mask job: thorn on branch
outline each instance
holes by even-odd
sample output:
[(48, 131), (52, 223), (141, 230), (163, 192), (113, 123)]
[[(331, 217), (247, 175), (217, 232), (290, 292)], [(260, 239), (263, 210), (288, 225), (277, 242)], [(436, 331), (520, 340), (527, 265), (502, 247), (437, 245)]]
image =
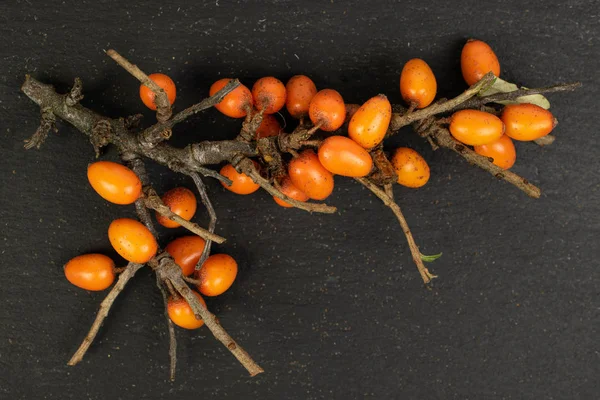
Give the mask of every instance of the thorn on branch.
[(40, 125), (36, 131), (31, 137), (31, 138), (24, 141), (25, 143), (24, 148), (28, 150), (35, 147), (37, 149), (39, 149), (46, 139), (50, 130), (53, 129), (55, 133), (58, 131), (56, 127), (56, 118), (50, 107), (41, 109), (41, 118)]

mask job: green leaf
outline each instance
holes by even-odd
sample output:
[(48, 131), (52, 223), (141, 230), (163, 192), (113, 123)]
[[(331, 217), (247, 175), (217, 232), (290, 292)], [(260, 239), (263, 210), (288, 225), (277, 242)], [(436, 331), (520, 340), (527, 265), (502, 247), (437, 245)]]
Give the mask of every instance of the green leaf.
[(432, 262), (436, 260), (441, 257), (443, 253), (439, 253), (439, 254), (432, 255), (428, 255), (420, 254), (421, 260), (425, 262)]
[[(545, 109), (550, 109), (550, 103), (547, 98), (540, 94), (535, 94), (533, 95), (527, 95), (519, 97), (513, 100), (499, 101), (496, 103), (505, 105), (510, 104), (529, 103), (537, 105)], [(487, 96), (499, 93), (506, 93), (518, 90), (518, 86), (512, 83), (503, 80), (498, 77), (492, 86), (478, 93), (479, 96)], [(527, 89), (526, 87), (522, 87), (522, 89)]]

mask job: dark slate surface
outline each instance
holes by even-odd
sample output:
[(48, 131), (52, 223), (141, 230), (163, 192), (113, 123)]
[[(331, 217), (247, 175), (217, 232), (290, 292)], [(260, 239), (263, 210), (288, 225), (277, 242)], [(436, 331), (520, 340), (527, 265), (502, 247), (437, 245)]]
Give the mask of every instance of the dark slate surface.
[[(328, 1), (234, 2), (127, 2), (87, 1), (39, 2), (25, 0), (0, 2), (0, 151), (1, 223), (0, 399), (192, 399), (596, 399), (600, 372), (598, 346), (598, 238), (600, 229), (598, 191), (598, 74), (600, 22), (597, 1), (504, 2), (493, 7), (489, 2), (384, 2)], [(22, 143), (36, 128), (39, 110), (18, 91), (25, 72), (65, 90), (76, 75), (84, 80), (87, 107), (114, 117), (144, 111), (147, 124), (154, 118), (137, 99), (138, 84), (103, 54), (102, 49), (115, 48), (149, 72), (164, 71), (177, 81), (179, 109), (204, 97), (211, 82), (223, 76), (239, 76), (248, 86), (259, 76), (275, 75), (284, 80), (297, 73), (309, 74), (319, 86), (338, 88), (349, 102), (360, 102), (381, 91), (399, 103), (398, 75), (404, 62), (415, 56), (428, 60), (438, 78), (440, 95), (452, 96), (464, 88), (459, 69), (459, 51), (465, 40), (473, 36), (487, 40), (500, 56), (504, 78), (531, 87), (579, 79), (585, 86), (575, 94), (552, 95), (553, 110), (560, 121), (555, 145), (545, 148), (519, 142), (516, 171), (543, 187), (543, 198), (535, 201), (442, 150), (434, 153), (408, 130), (389, 141), (389, 146), (408, 145), (423, 153), (433, 169), (429, 186), (417, 191), (397, 188), (397, 195), (424, 253), (445, 252), (431, 269), (440, 275), (432, 291), (423, 289), (401, 233), (385, 206), (352, 181), (339, 179), (330, 203), (340, 207), (338, 215), (322, 216), (277, 207), (265, 192), (246, 198), (227, 193), (214, 181), (208, 184), (220, 218), (217, 230), (230, 240), (216, 249), (234, 255), (242, 270), (231, 292), (207, 302), (235, 338), (263, 365), (267, 373), (252, 379), (205, 329), (191, 333), (178, 330), (179, 358), (177, 382), (168, 382), (167, 339), (160, 298), (149, 272), (142, 270), (122, 295), (82, 365), (72, 368), (64, 365), (86, 331), (104, 294), (77, 290), (64, 279), (61, 266), (72, 256), (96, 250), (113, 256), (106, 235), (107, 225), (115, 217), (134, 216), (133, 208), (107, 204), (87, 185), (85, 170), (94, 153), (82, 135), (64, 123), (40, 151), (23, 151)], [(233, 136), (240, 124), (211, 111), (176, 129), (174, 144)], [(148, 167), (159, 190), (191, 183), (156, 165)], [(110, 150), (104, 158), (116, 160), (117, 154)], [(182, 234), (171, 230), (164, 239)]]

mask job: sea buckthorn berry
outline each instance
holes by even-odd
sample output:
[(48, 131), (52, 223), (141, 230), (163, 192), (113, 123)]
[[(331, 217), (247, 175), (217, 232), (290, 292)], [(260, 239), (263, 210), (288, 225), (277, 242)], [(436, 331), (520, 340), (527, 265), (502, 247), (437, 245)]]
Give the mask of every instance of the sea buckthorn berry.
[(490, 46), (484, 42), (479, 40), (469, 39), (463, 48), (461, 55), (461, 68), (464, 79), (468, 85), (473, 85), (483, 78), (485, 74), (491, 71), (496, 77), (500, 77), (500, 64), (496, 55)]
[(277, 119), (274, 116), (266, 114), (267, 115), (263, 115), (262, 121), (260, 125), (256, 131), (257, 139), (275, 136), (279, 135), (281, 130), (281, 126)]
[(356, 112), (350, 121), (348, 128), (349, 137), (364, 148), (370, 149), (378, 145), (384, 139), (391, 120), (392, 112), (391, 104), (385, 95), (380, 94), (366, 101)]
[[(182, 297), (177, 299), (169, 298), (167, 305), (167, 310), (169, 317), (174, 324), (185, 329), (196, 329), (204, 325), (204, 321), (196, 318), (190, 306), (186, 300)], [(202, 305), (206, 306), (204, 299), (196, 292), (192, 291)]]
[(254, 100), (255, 106), (258, 110), (264, 110), (264, 114), (272, 114), (277, 112), (285, 105), (286, 99), (286, 88), (282, 82), (278, 79), (273, 77), (264, 77), (255, 82), (252, 89), (252, 95)]
[(150, 231), (140, 222), (129, 218), (121, 218), (113, 221), (109, 226), (108, 233), (110, 243), (120, 256), (131, 262), (143, 264), (147, 262), (156, 254), (158, 247), (156, 240)]
[(401, 73), (400, 82), (400, 89), (403, 99), (410, 105), (414, 105), (418, 108), (422, 108), (426, 107), (432, 103), (436, 95), (437, 89), (437, 84), (435, 76), (428, 64), (424, 60), (418, 59), (411, 59), (405, 64)]
[[(290, 176), (285, 176), (280, 183), (280, 191), (287, 196), (295, 200), (302, 202), (309, 200), (308, 196), (294, 185), (289, 177)], [(274, 201), (279, 205), (286, 208), (294, 207), (287, 202), (277, 197), (273, 196)]]
[(397, 183), (410, 188), (418, 188), (424, 186), (428, 181), (430, 177), (430, 169), (427, 163), (419, 153), (412, 149), (404, 147), (400, 147), (395, 151), (392, 157), (391, 162), (398, 176)]
[(216, 296), (221, 294), (231, 287), (237, 275), (238, 269), (237, 262), (230, 256), (226, 254), (214, 254), (209, 257), (196, 274), (197, 278), (201, 283), (196, 287), (204, 296)]
[(557, 124), (558, 121), (555, 119), (551, 112), (543, 108), (533, 104), (524, 103), (522, 104), (506, 105), (502, 113), (501, 118), (506, 127), (506, 134), (513, 139), (521, 141), (529, 141), (538, 139), (550, 133)]
[(237, 172), (231, 164), (227, 164), (220, 170), (220, 174), (228, 178), (232, 181), (231, 185), (221, 182), (224, 188), (228, 190), (237, 194), (245, 195), (253, 193), (257, 191), (261, 187), (256, 183), (248, 176), (246, 174)]
[[(197, 202), (194, 193), (188, 189), (183, 187), (178, 187), (168, 191), (162, 196), (162, 200), (165, 205), (169, 207), (172, 212), (184, 219), (189, 221), (195, 214), (197, 207)], [(156, 212), (156, 220), (163, 226), (169, 228), (176, 228), (180, 226), (180, 224), (167, 218), (167, 217)]]
[(90, 164), (88, 167), (87, 174), (88, 180), (93, 188), (101, 197), (110, 202), (117, 204), (130, 204), (136, 201), (140, 197), (142, 190), (142, 185), (140, 180), (136, 174), (130, 169), (120, 164), (108, 161), (101, 161)]
[(318, 157), (313, 150), (307, 149), (300, 153), (298, 157), (293, 158), (288, 165), (288, 173), (293, 185), (306, 194), (309, 198), (317, 200), (323, 200), (329, 196), (332, 192), (334, 187), (334, 179), (332, 173), (327, 170), (320, 162)]
[(516, 160), (516, 152), (514, 144), (509, 136), (505, 134), (495, 141), (484, 145), (474, 146), (474, 151), (480, 155), (493, 158), (493, 164), (494, 164), (506, 170), (512, 167)]
[[(252, 94), (248, 88), (242, 84), (241, 84), (225, 96), (221, 102), (215, 105), (215, 108), (223, 114), (232, 118), (242, 118), (247, 115), (247, 111), (253, 104)], [(228, 78), (217, 80), (210, 88), (209, 95), (212, 96), (224, 87), (232, 79)]]
[(309, 108), (309, 116), (314, 125), (320, 125), (320, 129), (324, 131), (334, 131), (340, 128), (344, 122), (346, 114), (346, 110), (343, 98), (338, 92), (332, 89), (323, 89), (315, 94), (310, 103)]
[[(175, 84), (170, 77), (164, 74), (159, 73), (155, 73), (147, 76), (166, 92), (168, 100), (171, 105), (173, 104), (176, 98), (176, 88)], [(139, 93), (142, 101), (149, 109), (154, 110), (158, 109), (155, 103), (155, 93), (151, 89), (144, 85), (141, 85)]]
[(491, 143), (499, 139), (504, 133), (505, 128), (503, 123), (499, 118), (492, 114), (486, 112), (475, 110), (461, 110), (456, 112), (451, 116), (449, 129), (453, 137), (464, 144), (471, 145), (481, 145)]
[(188, 276), (192, 274), (195, 270), (195, 267), (201, 256), (206, 244), (205, 240), (197, 236), (193, 235), (194, 236), (186, 236), (180, 237), (170, 242), (165, 249), (171, 256), (177, 265), (181, 267), (183, 275)]
[(371, 156), (366, 150), (351, 139), (343, 136), (330, 136), (323, 141), (318, 151), (319, 162), (329, 171), (334, 174), (350, 177), (363, 177), (369, 174), (371, 170), (373, 162)]
[(302, 75), (295, 75), (286, 84), (287, 97), (286, 102), (286, 108), (291, 116), (298, 119), (304, 117), (308, 114), (310, 102), (317, 92), (315, 84), (309, 77)]
[(75, 257), (65, 264), (64, 271), (67, 280), (74, 285), (83, 289), (94, 291), (101, 291), (111, 286), (114, 281), (115, 276), (114, 269), (115, 265), (112, 259), (102, 254), (86, 254)]

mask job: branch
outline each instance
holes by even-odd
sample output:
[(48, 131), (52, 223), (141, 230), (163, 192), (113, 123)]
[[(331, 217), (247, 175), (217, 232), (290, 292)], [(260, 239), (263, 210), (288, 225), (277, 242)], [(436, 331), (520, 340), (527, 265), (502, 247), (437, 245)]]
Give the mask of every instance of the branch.
[(247, 370), (252, 377), (264, 371), (241, 346), (239, 346), (220, 324), (216, 316), (206, 309), (198, 300), (184, 280), (182, 276), (180, 268), (167, 253), (163, 253), (149, 262), (163, 281), (167, 281), (171, 283), (176, 291), (186, 300), (192, 309), (196, 317), (203, 320), (205, 324), (216, 338), (230, 351)]
[(405, 218), (398, 204), (383, 190), (376, 185), (365, 178), (354, 178), (367, 188), (380, 199), (384, 202), (384, 204), (390, 208), (397, 218), (406, 237), (411, 253), (412, 257), (425, 284), (430, 283), (432, 279), (438, 276), (431, 274), (425, 266), (421, 257), (421, 253), (416, 243)]
[(278, 190), (266, 179), (261, 176), (250, 159), (244, 157), (237, 163), (233, 162), (235, 167), (248, 176), (270, 194), (281, 199), (297, 208), (310, 212), (317, 212), (330, 214), (336, 212), (337, 208), (321, 203), (317, 203), (301, 202), (291, 198), (282, 193)]
[(55, 125), (55, 116), (50, 107), (41, 109), (41, 118), (40, 125), (36, 131), (31, 138), (24, 141), (25, 143), (24, 147), (28, 150), (35, 147), (35, 148), (39, 149), (46, 139), (50, 130), (53, 129), (57, 133), (57, 129)]
[(175, 379), (177, 358), (176, 357), (177, 342), (176, 339), (174, 325), (170, 318), (168, 314), (168, 296), (166, 291), (157, 273), (156, 278), (156, 283), (161, 293), (163, 299), (164, 307), (164, 315), (166, 319), (169, 335), (169, 347), (170, 369), (170, 380), (174, 381)]
[(110, 49), (105, 52), (110, 57), (145, 86), (149, 88), (155, 95), (154, 102), (157, 107), (157, 120), (163, 122), (169, 119), (172, 113), (171, 109), (171, 105), (168, 99), (166, 92), (152, 80), (140, 69), (135, 65), (130, 62), (113, 49)]
[(102, 302), (95, 320), (86, 336), (78, 349), (74, 354), (68, 363), (69, 366), (73, 366), (80, 362), (89, 348), (96, 336), (104, 320), (108, 314), (116, 298), (124, 288), (128, 282), (141, 267), (143, 267), (143, 264), (129, 263), (123, 272), (120, 274), (117, 282)]
[(447, 129), (439, 126), (433, 126), (430, 130), (430, 135), (437, 145), (447, 148), (455, 152), (471, 163), (488, 172), (497, 178), (512, 184), (520, 189), (529, 196), (533, 198), (539, 198), (541, 194), (541, 190), (536, 186), (532, 184), (526, 179), (508, 170), (505, 170), (492, 163), (489, 158), (478, 154), (467, 146), (455, 140)]
[[(193, 172), (188, 175), (193, 179), (193, 180), (200, 195), (201, 200), (207, 211), (210, 217), (209, 228), (208, 227), (209, 232), (214, 233), (216, 226), (216, 222), (217, 218), (216, 213), (208, 195), (206, 191), (206, 187), (204, 183), (198, 174)], [(212, 240), (206, 240), (205, 246), (195, 268), (198, 271), (211, 253)]]
[(394, 113), (390, 124), (390, 130), (394, 132), (398, 131), (400, 128), (420, 120), (430, 117), (437, 114), (448, 112), (452, 110), (485, 89), (492, 85), (496, 78), (492, 72), (488, 72), (483, 78), (457, 97), (446, 101), (445, 102), (435, 103), (425, 108), (415, 111), (402, 114), (398, 113)]
[(178, 215), (172, 212), (170, 208), (166, 206), (156, 192), (152, 187), (147, 186), (142, 190), (144, 191), (145, 203), (146, 207), (154, 210), (163, 216), (179, 224), (188, 230), (201, 237), (206, 240), (211, 240), (219, 244), (224, 243), (226, 239), (203, 228), (196, 224), (182, 218)]

